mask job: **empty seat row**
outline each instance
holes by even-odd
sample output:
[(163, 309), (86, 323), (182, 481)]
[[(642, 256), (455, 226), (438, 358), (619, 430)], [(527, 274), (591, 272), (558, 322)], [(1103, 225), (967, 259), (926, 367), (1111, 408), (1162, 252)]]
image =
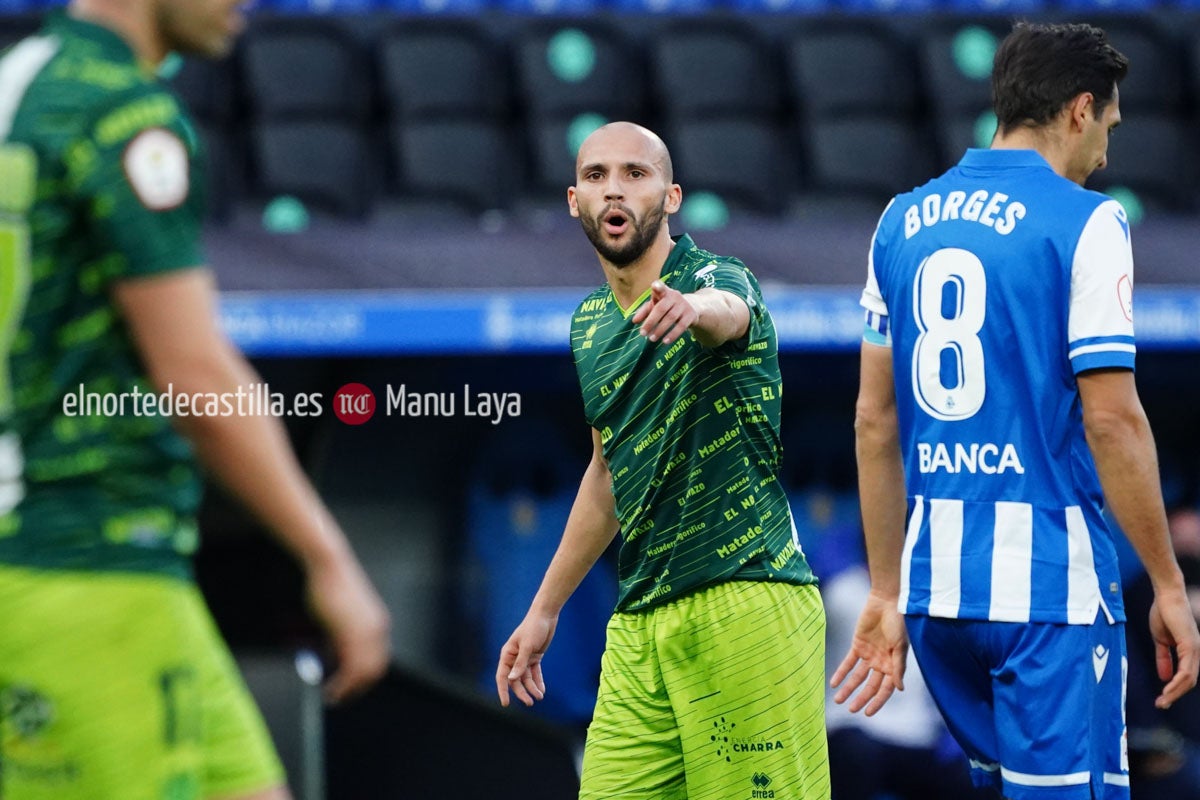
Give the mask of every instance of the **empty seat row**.
[[(254, 9), (271, 13), (310, 15), (341, 14), (467, 15), (494, 12), (533, 15), (585, 15), (603, 13), (634, 13), (664, 15), (695, 15), (726, 11), (760, 14), (815, 14), (839, 11), (891, 14), (938, 11), (962, 13), (1027, 13), (1058, 9), (1077, 11), (1115, 11), (1131, 12), (1167, 8), (1194, 9), (1200, 7), (1200, 0), (255, 0)], [(0, 0), (0, 15), (37, 13), (65, 5), (68, 0)]]
[[(918, 183), (957, 160), (967, 146), (987, 144), (995, 127), (987, 84), (992, 53), (1008, 24), (994, 18), (941, 19), (909, 30), (875, 19), (822, 18), (766, 29), (736, 18), (671, 20), (646, 33), (637, 25), (591, 19), (522, 21), (497, 31), (476, 20), (414, 19), (379, 29), (356, 28), (344, 18), (258, 17), (233, 57), (221, 63), (188, 62), (172, 83), (198, 119), (214, 165), (214, 198), (219, 209), (239, 198), (291, 193), (316, 199), (342, 214), (364, 215), (377, 196), (442, 197), (475, 210), (509, 207), (523, 197), (559, 198), (572, 179), (575, 147), (599, 123), (628, 118), (659, 129), (668, 140), (687, 188), (711, 190), (753, 209), (779, 212), (797, 192), (864, 194), (876, 199)], [(1199, 194), (1191, 169), (1200, 105), (1200, 25), (1171, 30), (1151, 19), (1110, 18), (1105, 27), (1135, 65), (1121, 91), (1125, 123), (1114, 139), (1112, 166), (1096, 185), (1125, 184), (1166, 208), (1191, 209)]]
[[(777, 116), (794, 112), (835, 113), (867, 109), (909, 114), (960, 112), (988, 107), (990, 59), (1009, 24), (1000, 18), (932, 20), (912, 37), (879, 20), (836, 18), (806, 21), (772, 36), (738, 18), (675, 20), (640, 38), (614, 20), (529, 20), (504, 37), (491, 34), (483, 23), (470, 20), (414, 20), (396, 24), (365, 40), (325, 18), (258, 18), (241, 43), (237, 58), (215, 66), (191, 65), (179, 88), (199, 115), (226, 118), (243, 113), (262, 118), (311, 113), (356, 118), (465, 113), (496, 117), (596, 112), (620, 115), (672, 116), (747, 112)], [(1131, 57), (1133, 67), (1122, 88), (1122, 108), (1189, 112), (1200, 104), (1200, 23), (1172, 30), (1147, 18), (1115, 17), (1092, 20), (1105, 26), (1116, 45)]]
[[(238, 200), (292, 195), (342, 216), (363, 218), (380, 199), (445, 201), (469, 212), (516, 208), (526, 201), (562, 203), (566, 186), (573, 182), (572, 138), (562, 125), (553, 122), (521, 130), (485, 120), (418, 121), (375, 130), (345, 122), (313, 120), (253, 123), (245, 133), (202, 128), (210, 155), (211, 196), (218, 212), (228, 212)], [(673, 153), (677, 175), (688, 193), (713, 192), (732, 207), (768, 214), (784, 213), (797, 196), (820, 198), (847, 197), (881, 203), (891, 194), (922, 183), (939, 171), (935, 132), (928, 126), (881, 115), (826, 120), (795, 129), (746, 118), (686, 121), (661, 129)], [(1198, 199), (1195, 178), (1195, 127), (1171, 119), (1151, 117), (1122, 127), (1110, 144), (1109, 168), (1092, 176), (1094, 188), (1130, 190), (1148, 209), (1194, 211)], [(965, 139), (974, 134), (954, 131)]]

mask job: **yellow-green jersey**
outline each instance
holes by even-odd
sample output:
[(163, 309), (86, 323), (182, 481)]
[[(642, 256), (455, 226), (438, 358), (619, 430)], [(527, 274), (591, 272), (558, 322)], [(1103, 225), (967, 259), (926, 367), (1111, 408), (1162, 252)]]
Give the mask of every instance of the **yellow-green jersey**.
[(800, 548), (787, 500), (778, 478), (781, 463), (780, 410), (782, 391), (775, 329), (755, 278), (740, 261), (706, 252), (685, 235), (679, 237), (660, 274), (663, 283), (686, 294), (709, 286), (739, 296), (750, 308), (749, 331), (742, 339), (706, 349), (687, 334), (670, 345), (645, 339), (630, 318), (650, 292), (623, 310), (606, 284), (588, 296), (573, 315), (571, 340), (588, 422), (598, 430), (610, 471), (622, 539), (619, 557), (619, 611), (634, 611), (665, 603), (705, 586), (735, 580), (816, 583)]
[(91, 416), (63, 399), (84, 392), (101, 396), (153, 390), (109, 294), (115, 282), (203, 264), (197, 240), (201, 205), (197, 138), (174, 96), (160, 85), (123, 40), (107, 29), (59, 14), (38, 34), (11, 47), (0, 60), (0, 330), (0, 563), (53, 568), (142, 571), (186, 575), (196, 536), (193, 518), (201, 486), (191, 450), (165, 417), (118, 410), (114, 400)]

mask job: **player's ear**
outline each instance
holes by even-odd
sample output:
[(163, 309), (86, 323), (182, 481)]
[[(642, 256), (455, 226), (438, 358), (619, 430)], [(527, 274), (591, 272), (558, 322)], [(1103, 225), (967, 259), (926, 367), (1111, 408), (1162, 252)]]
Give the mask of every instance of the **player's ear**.
[(1083, 130), (1087, 123), (1095, 118), (1095, 103), (1094, 96), (1089, 92), (1082, 92), (1071, 101), (1068, 106), (1070, 113), (1072, 130)]
[(666, 200), (664, 206), (664, 211), (668, 214), (673, 214), (679, 211), (682, 200), (682, 190), (680, 184), (671, 184), (668, 190)]
[(574, 185), (567, 188), (567, 199), (570, 215), (573, 217), (578, 218), (580, 215), (576, 193)]

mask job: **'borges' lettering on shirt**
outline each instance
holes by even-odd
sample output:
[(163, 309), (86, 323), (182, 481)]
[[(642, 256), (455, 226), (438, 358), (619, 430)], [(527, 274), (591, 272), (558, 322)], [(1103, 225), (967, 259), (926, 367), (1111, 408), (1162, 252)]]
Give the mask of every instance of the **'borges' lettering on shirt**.
[(920, 203), (909, 206), (904, 213), (904, 226), (905, 238), (909, 239), (921, 230), (949, 220), (961, 220), (975, 222), (992, 228), (997, 234), (1008, 235), (1015, 229), (1018, 221), (1025, 218), (1027, 209), (1024, 203), (1012, 199), (1002, 192), (974, 191), (969, 195), (959, 189), (943, 195), (935, 193), (925, 196)]

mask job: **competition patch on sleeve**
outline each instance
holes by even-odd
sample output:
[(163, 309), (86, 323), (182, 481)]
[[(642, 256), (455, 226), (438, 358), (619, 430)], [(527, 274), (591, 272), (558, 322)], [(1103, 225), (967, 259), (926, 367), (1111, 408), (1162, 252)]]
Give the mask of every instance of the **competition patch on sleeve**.
[(1125, 274), (1120, 277), (1117, 287), (1118, 300), (1125, 318), (1131, 323), (1133, 319), (1133, 315), (1132, 282), (1129, 274)]
[(140, 133), (130, 141), (124, 152), (123, 165), (127, 179), (141, 203), (148, 209), (154, 211), (166, 211), (180, 206), (187, 198), (190, 186), (189, 157), (186, 146), (178, 136), (164, 128), (150, 128)]

